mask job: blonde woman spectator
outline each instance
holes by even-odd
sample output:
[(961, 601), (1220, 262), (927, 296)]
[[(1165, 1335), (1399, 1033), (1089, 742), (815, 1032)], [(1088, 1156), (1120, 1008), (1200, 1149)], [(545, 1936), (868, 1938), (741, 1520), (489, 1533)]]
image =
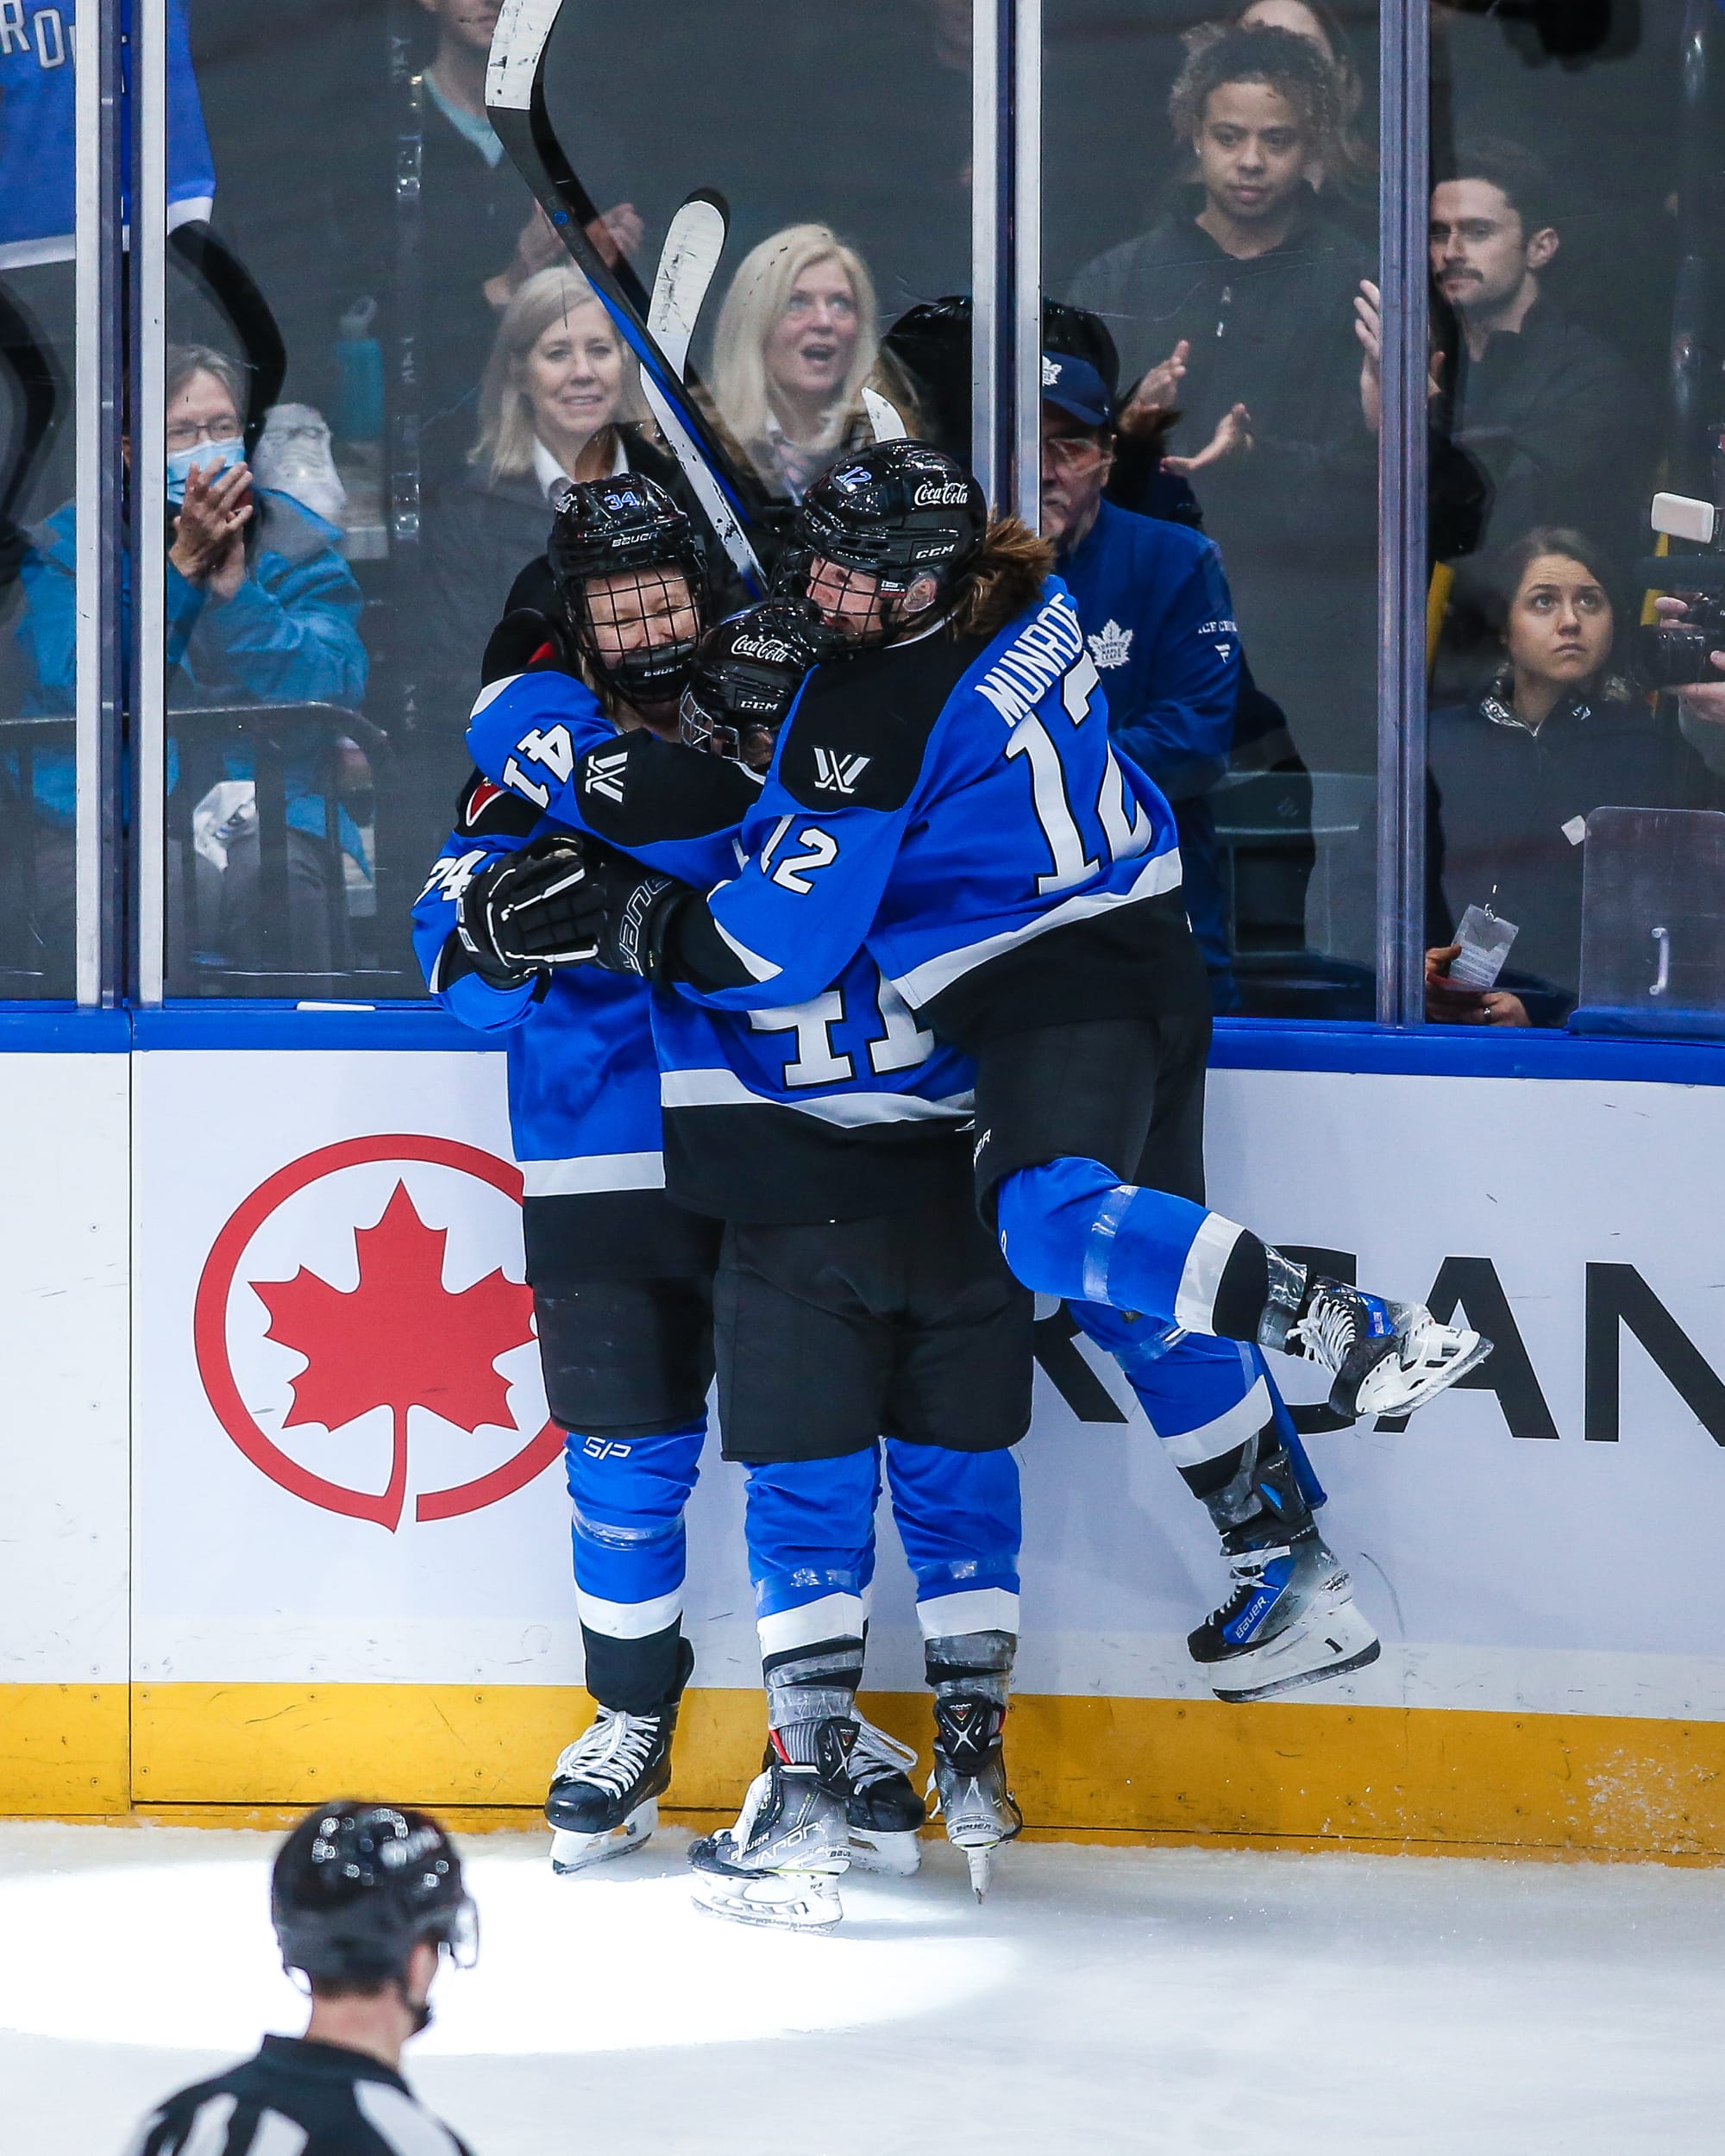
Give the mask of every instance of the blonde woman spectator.
[(901, 387), (888, 388), (879, 377), (878, 314), (874, 283), (862, 259), (824, 224), (806, 223), (786, 228), (758, 244), (740, 264), (722, 307), (715, 335), (713, 394), (724, 427), (772, 495), (800, 501), (810, 483), (844, 450), (868, 443), (887, 431), (916, 431)]
[[(543, 549), (555, 507), (568, 484), (637, 468), (664, 484), (675, 484), (675, 469), (667, 454), (648, 437), (636, 362), (585, 278), (571, 266), (538, 272), (518, 288), (505, 310), (480, 391), (480, 436), (469, 453), (467, 481), (446, 492), (435, 506), (429, 533), (428, 636), (440, 670), (464, 684), (476, 680), (480, 655), (519, 571)], [(449, 722), (465, 724), (466, 708), (451, 708)]]

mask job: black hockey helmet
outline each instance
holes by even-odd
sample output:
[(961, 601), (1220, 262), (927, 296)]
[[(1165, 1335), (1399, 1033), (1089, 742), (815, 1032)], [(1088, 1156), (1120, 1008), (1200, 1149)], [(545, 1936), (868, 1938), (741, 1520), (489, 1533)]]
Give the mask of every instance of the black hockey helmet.
[[(664, 488), (643, 474), (627, 472), (607, 479), (574, 484), (566, 490), (555, 517), (547, 548), (549, 562), (574, 636), (583, 656), (600, 679), (629, 701), (674, 702), (686, 682), (702, 624), (706, 568), (690, 518)], [(667, 617), (663, 601), (673, 573), (686, 582), (695, 624), (687, 633), (623, 649), (595, 630)], [(592, 584), (612, 577), (630, 577), (634, 589), (603, 596), (596, 620)]]
[(988, 527), (988, 506), (981, 489), (958, 461), (925, 442), (900, 440), (879, 443), (841, 458), (809, 488), (793, 527), (793, 546), (805, 590), (817, 557), (850, 572), (876, 578), (886, 608), (888, 634), (902, 623), (896, 605), (920, 578), (932, 578), (937, 599), (949, 590), (980, 549)]
[(770, 763), (775, 736), (809, 671), (840, 648), (840, 642), (806, 600), (772, 599), (727, 617), (704, 637), (680, 710), (681, 737), (686, 743), (761, 772)]
[(477, 1915), (464, 1885), (460, 1856), (442, 1828), (423, 1811), (341, 1799), (313, 1811), (295, 1827), (278, 1853), (272, 1874), (271, 1912), (285, 1970), (302, 1971), (310, 1980), (381, 1985), (403, 1978), (413, 1946), (425, 1940), (447, 1949), (457, 1966), (471, 1966), (477, 1957)]

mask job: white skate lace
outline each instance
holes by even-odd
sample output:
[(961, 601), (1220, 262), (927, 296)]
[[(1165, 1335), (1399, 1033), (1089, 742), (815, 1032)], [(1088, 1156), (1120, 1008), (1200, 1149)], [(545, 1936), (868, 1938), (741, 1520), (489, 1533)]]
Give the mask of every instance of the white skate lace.
[(662, 1719), (657, 1715), (634, 1717), (622, 1712), (601, 1708), (593, 1724), (559, 1755), (554, 1772), (554, 1782), (577, 1781), (596, 1786), (619, 1796), (641, 1778), (658, 1739)]
[(1352, 1300), (1320, 1288), (1314, 1295), (1308, 1313), (1289, 1331), (1289, 1340), (1297, 1340), (1305, 1356), (1337, 1370), (1361, 1333), (1360, 1313)]
[(850, 1755), (849, 1770), (852, 1789), (861, 1793), (894, 1774), (906, 1773), (916, 1765), (916, 1751), (894, 1739), (857, 1714), (852, 1714), (857, 1733)]

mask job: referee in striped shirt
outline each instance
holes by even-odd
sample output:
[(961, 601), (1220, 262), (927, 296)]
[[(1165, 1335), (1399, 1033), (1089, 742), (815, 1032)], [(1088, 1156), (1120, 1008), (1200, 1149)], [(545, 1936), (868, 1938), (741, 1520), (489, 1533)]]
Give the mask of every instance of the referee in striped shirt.
[(134, 2147), (134, 2156), (473, 2156), (468, 2146), (417, 2103), (398, 2070), (403, 2045), (430, 2023), (430, 1990), (445, 1953), (459, 1966), (471, 1966), (477, 1952), (477, 1920), (454, 1845), (433, 1819), (417, 1810), (343, 1801), (316, 1810), (297, 1825), (278, 1854), (272, 1877), (272, 1915), (285, 1969), (309, 1987), (312, 2011), (303, 2039), (267, 2036), (253, 2059), (172, 2096), (148, 2119)]

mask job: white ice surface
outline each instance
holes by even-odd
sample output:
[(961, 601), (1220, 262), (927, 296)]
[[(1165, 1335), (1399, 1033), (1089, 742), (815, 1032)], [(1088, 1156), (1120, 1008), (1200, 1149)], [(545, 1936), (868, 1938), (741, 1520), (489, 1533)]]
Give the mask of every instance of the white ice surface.
[[(1036, 1846), (1005, 1852), (988, 1903), (977, 1908), (950, 1852), (935, 1846), (919, 1880), (846, 1882), (846, 1923), (826, 1939), (763, 1935), (697, 1915), (687, 1904), (681, 1834), (668, 1831), (641, 1854), (573, 1880), (553, 1880), (540, 1836), (474, 1837), (468, 1849), (484, 1932), (480, 1969), (440, 1981), (438, 2027), (411, 2052), (411, 2078), (484, 2156), (872, 2156), (1152, 2152), (1163, 2156), (1717, 2156), (1725, 2143), (1725, 1873), (1666, 1869)], [(119, 2156), (135, 2122), (160, 2094), (249, 2050), (260, 2027), (294, 2030), (302, 2009), (271, 1965), (264, 1881), (273, 1837), (227, 1832), (0, 1825), (0, 2140), (8, 2156)]]

